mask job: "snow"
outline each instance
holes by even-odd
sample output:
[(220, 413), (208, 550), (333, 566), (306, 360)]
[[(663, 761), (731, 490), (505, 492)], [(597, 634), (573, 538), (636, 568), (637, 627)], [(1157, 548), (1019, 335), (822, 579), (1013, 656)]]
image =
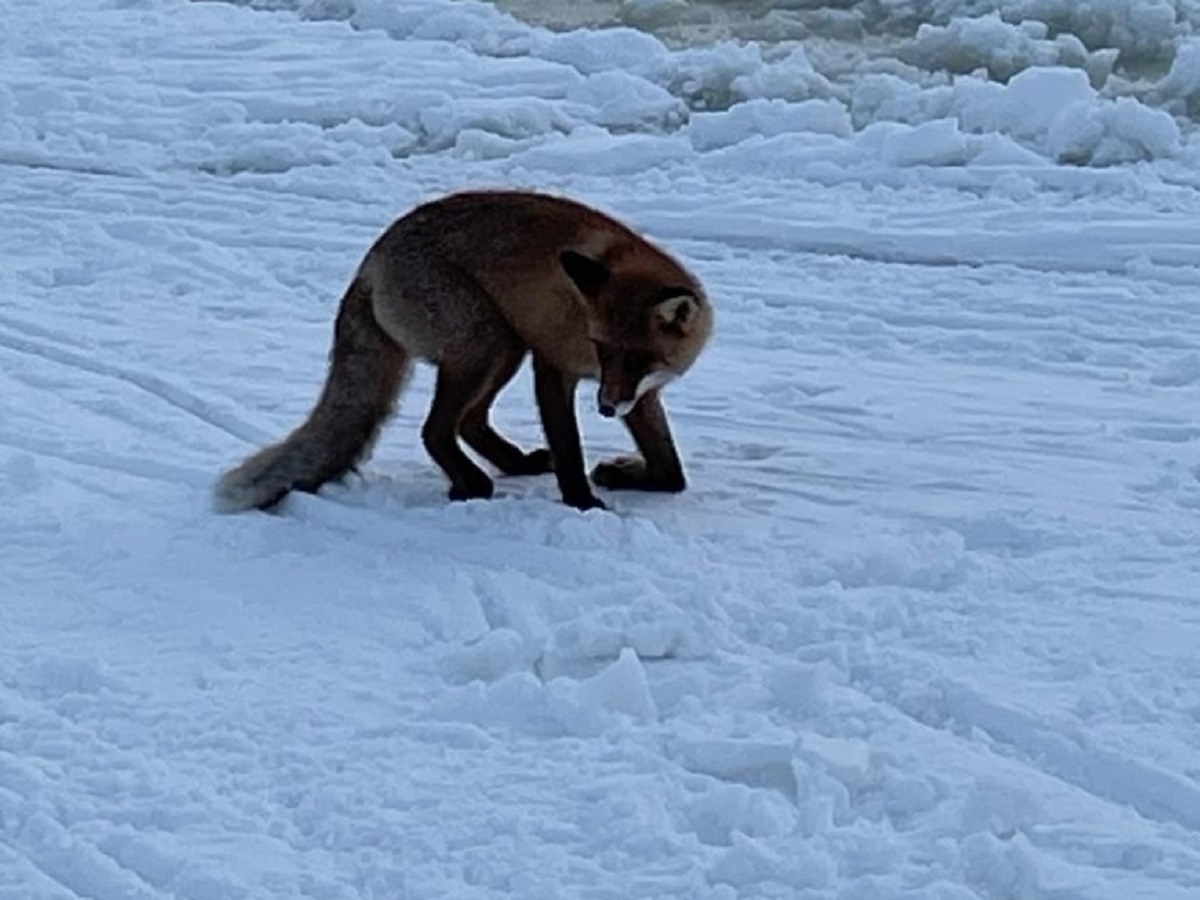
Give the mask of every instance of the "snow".
[(997, 13), (981, 17), (952, 19), (947, 26), (922, 24), (912, 42), (900, 52), (902, 58), (924, 68), (967, 74), (982, 68), (994, 79), (1006, 80), (1022, 71), (1033, 67), (1071, 65), (1097, 72), (1095, 80), (1103, 84), (1117, 55), (1111, 47), (1090, 54), (1080, 39), (1072, 34), (1061, 34), (1052, 40), (1047, 39), (1049, 28), (1046, 23), (1038, 20), (1024, 21), (1017, 25), (1004, 22)]
[[(928, 45), (913, 63), (868, 54), (838, 73), (822, 43), (672, 45), (632, 28), (550, 33), (477, 3), (442, 0), (263, 0), (251, 5), (175, 0), (0, 1), (0, 495), (0, 900), (486, 897), (1189, 900), (1200, 892), (1200, 475), (1196, 391), (1200, 381), (1200, 185), (1195, 125), (1197, 8), (1186, 0), (1078, 4), (1041, 1), (840, 3), (825, 16)], [(371, 240), (411, 204), (459, 187), (504, 184), (568, 193), (618, 214), (686, 260), (716, 304), (716, 338), (692, 371), (665, 394), (692, 485), (682, 496), (608, 495), (613, 512), (580, 514), (560, 504), (552, 478), (500, 479), (496, 500), (452, 505), (417, 436), (433, 378), (422, 368), (362, 475), (266, 514), (214, 515), (209, 492), (219, 472), (301, 420), (321, 384), (337, 297)], [(527, 371), (500, 398), (497, 425), (527, 447), (541, 440)], [(580, 404), (589, 459), (626, 451), (629, 438)], [(649, 27), (676, 14), (679, 0), (623, 4)]]

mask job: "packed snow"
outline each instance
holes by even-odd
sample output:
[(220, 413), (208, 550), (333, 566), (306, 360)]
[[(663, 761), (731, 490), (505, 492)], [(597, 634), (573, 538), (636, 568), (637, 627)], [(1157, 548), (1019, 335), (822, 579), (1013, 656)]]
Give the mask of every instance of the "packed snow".
[[(1200, 895), (1200, 181), (1195, 119), (1200, 88), (1200, 11), (1192, 0), (1051, 0), (780, 3), (744, 26), (776, 32), (680, 43), (672, 22), (705, 23), (719, 4), (624, 0), (609, 28), (548, 30), (482, 4), (449, 0), (86, 0), (0, 3), (0, 487), (0, 900), (270, 900), (274, 898), (666, 898), (1190, 900)], [(218, 473), (300, 422), (321, 387), (336, 301), (370, 241), (412, 204), (457, 188), (504, 185), (569, 194), (620, 216), (682, 258), (705, 282), (718, 314), (713, 344), (665, 398), (691, 483), (682, 496), (607, 494), (612, 512), (567, 509), (550, 477), (499, 480), (497, 499), (454, 504), (418, 437), (433, 378), (422, 368), (362, 474), (264, 514), (215, 515), (209, 496)], [(497, 425), (527, 448), (542, 440), (527, 371), (500, 397)], [(590, 460), (628, 450), (621, 426), (594, 416), (585, 390), (579, 409)], [(839, 69), (828, 34), (863, 50)]]

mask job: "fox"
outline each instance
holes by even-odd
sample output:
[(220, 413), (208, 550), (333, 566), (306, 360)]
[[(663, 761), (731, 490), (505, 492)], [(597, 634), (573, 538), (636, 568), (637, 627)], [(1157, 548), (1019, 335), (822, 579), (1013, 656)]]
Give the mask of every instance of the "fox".
[[(607, 509), (592, 489), (682, 492), (687, 481), (661, 398), (661, 390), (692, 367), (713, 332), (714, 314), (701, 282), (674, 257), (609, 214), (567, 197), (520, 189), (486, 189), (455, 192), (419, 204), (392, 222), (367, 250), (339, 303), (324, 385), (306, 420), (280, 442), (263, 448), (221, 476), (214, 487), (214, 508), (224, 513), (272, 509), (292, 491), (311, 492), (356, 470), (373, 448), (417, 362), (435, 367), (434, 393), (419, 435), (427, 452), (448, 478), (450, 501), (493, 497), (494, 480), (464, 452), (459, 439), (505, 476), (554, 474), (563, 503), (580, 510)], [(495, 430), (490, 415), (494, 400), (531, 355), (535, 398), (546, 446), (525, 451)], [(575, 405), (580, 380), (597, 381), (596, 408), (600, 416), (621, 419), (638, 452), (599, 462), (588, 479)]]

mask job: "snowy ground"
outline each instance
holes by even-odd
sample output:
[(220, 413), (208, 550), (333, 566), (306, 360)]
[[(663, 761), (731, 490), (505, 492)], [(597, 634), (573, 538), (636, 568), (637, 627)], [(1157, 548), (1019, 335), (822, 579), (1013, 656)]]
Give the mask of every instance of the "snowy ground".
[[(267, 900), (274, 898), (729, 898), (1169, 900), (1200, 897), (1200, 211), (1195, 146), (1183, 107), (1097, 93), (1078, 69), (1031, 69), (1008, 84), (976, 78), (929, 86), (864, 77), (862, 97), (823, 96), (802, 52), (775, 61), (734, 45), (673, 50), (628, 30), (551, 35), (471, 4), (345, 0), (258, 11), (221, 3), (0, 1), (0, 690), (0, 899)], [(219, 471), (300, 421), (322, 380), (335, 301), (370, 240), (410, 204), (458, 186), (516, 184), (567, 192), (620, 214), (689, 261), (718, 305), (718, 336), (695, 370), (667, 394), (693, 488), (681, 497), (610, 496), (615, 513), (581, 515), (560, 505), (551, 479), (505, 480), (495, 501), (454, 505), (416, 438), (432, 379), (422, 370), (361, 480), (286, 504), (281, 515), (214, 516), (207, 492)], [(540, 441), (527, 375), (502, 395), (498, 422), (527, 446)], [(582, 408), (590, 457), (626, 449), (622, 432)]]

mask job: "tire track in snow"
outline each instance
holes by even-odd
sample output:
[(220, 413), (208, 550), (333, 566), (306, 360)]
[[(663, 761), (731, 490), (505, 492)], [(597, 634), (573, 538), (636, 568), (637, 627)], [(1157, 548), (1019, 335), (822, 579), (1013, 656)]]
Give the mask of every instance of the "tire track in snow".
[(13, 848), (36, 870), (51, 882), (59, 885), (72, 896), (90, 900), (155, 900), (163, 895), (97, 847), (73, 834), (47, 810), (8, 796), (6, 791), (0, 791), (0, 815), (21, 822), (11, 839)]
[(1200, 788), (1183, 776), (1105, 748), (1088, 739), (1082, 732), (1073, 735), (1047, 726), (1032, 715), (997, 703), (970, 686), (946, 680), (933, 683), (938, 696), (933, 705), (936, 716), (931, 718), (927, 695), (918, 707), (916, 700), (904, 697), (891, 686), (904, 681), (897, 673), (866, 672), (869, 694), (916, 722), (946, 732), (958, 733), (948, 723), (982, 731), (992, 739), (992, 746), (1002, 748), (1018, 761), (1115, 806), (1130, 807), (1146, 819), (1200, 834)]
[(72, 156), (66, 153), (45, 151), (41, 149), (28, 149), (21, 147), (6, 147), (0, 153), (0, 167), (24, 168), (102, 177), (113, 177), (135, 179), (143, 173), (134, 167), (123, 168), (101, 163), (94, 157), (80, 156)]
[[(826, 257), (842, 257), (863, 262), (935, 268), (983, 269), (1001, 264), (1034, 273), (1129, 275), (1131, 265), (1148, 258), (1161, 276), (1190, 283), (1200, 282), (1200, 267), (1195, 263), (1195, 240), (1200, 240), (1194, 220), (1182, 215), (1173, 220), (1160, 218), (1124, 222), (1101, 219), (1079, 222), (1043, 224), (1040, 230), (998, 232), (993, 228), (960, 227), (948, 234), (944, 222), (918, 221), (883, 227), (864, 224), (813, 223), (780, 217), (772, 231), (763, 230), (760, 215), (728, 210), (717, 219), (653, 208), (638, 209), (638, 222), (651, 231), (676, 239), (711, 243), (727, 251), (731, 248), (761, 252), (780, 251)], [(1096, 246), (1105, 246), (1107, 254), (1096, 253)]]
[(53, 441), (8, 433), (0, 435), (0, 445), (39, 457), (49, 458), (72, 464), (165, 483), (198, 487), (209, 484), (214, 476), (210, 473), (191, 468), (149, 459), (96, 450), (81, 452), (70, 450)]
[(1144, 817), (1165, 824), (1174, 824), (1193, 832), (1200, 832), (1200, 788), (1187, 778), (1096, 745), (1083, 734), (1070, 736), (1047, 727), (1028, 714), (994, 702), (972, 688), (953, 683), (943, 686), (946, 710), (955, 721), (986, 732), (1030, 765), (1113, 804), (1130, 806)]
[(85, 344), (77, 340), (72, 336), (50, 329), (38, 324), (25, 321), (18, 318), (0, 314), (0, 325), (13, 331), (20, 332), (28, 337), (45, 339), (57, 344), (69, 345), (81, 351), (87, 349)]
[(270, 439), (267, 433), (208, 401), (155, 375), (98, 360), (74, 351), (0, 332), (0, 348), (35, 357), (102, 377), (122, 381), (171, 406), (227, 434), (251, 444), (262, 444)]

